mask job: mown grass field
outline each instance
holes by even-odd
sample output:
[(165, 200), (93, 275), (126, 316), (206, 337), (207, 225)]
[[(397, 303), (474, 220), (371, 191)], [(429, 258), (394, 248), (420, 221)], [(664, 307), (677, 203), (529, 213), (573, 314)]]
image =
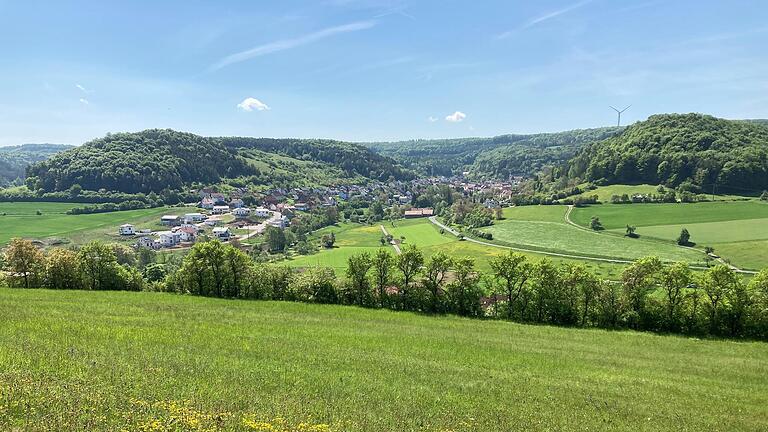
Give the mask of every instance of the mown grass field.
[(571, 214), (571, 221), (588, 228), (592, 216), (598, 216), (606, 229), (617, 229), (624, 228), (627, 224), (640, 227), (675, 224), (688, 224), (737, 220), (768, 218), (768, 204), (757, 201), (726, 201), (722, 202), (684, 203), (654, 204), (593, 205), (581, 208), (575, 208)]
[[(303, 267), (320, 266), (333, 268), (338, 274), (343, 274), (347, 266), (347, 259), (352, 255), (363, 252), (375, 253), (376, 249), (381, 247), (380, 239), (382, 234), (380, 224), (399, 241), (401, 236), (405, 237), (404, 244), (413, 244), (419, 247), (426, 259), (441, 251), (452, 257), (466, 257), (474, 259), (477, 269), (484, 272), (490, 272), (489, 260), (493, 257), (506, 252), (504, 248), (486, 246), (466, 241), (460, 241), (454, 236), (448, 233), (440, 234), (440, 229), (426, 219), (396, 220), (394, 226), (388, 221), (383, 221), (379, 224), (368, 226), (356, 224), (341, 224), (337, 226), (323, 228), (314, 233), (313, 237), (318, 238), (324, 234), (332, 232), (336, 234), (336, 247), (306, 256), (294, 256), (283, 263), (295, 267)], [(577, 262), (582, 263), (605, 278), (617, 279), (622, 271), (623, 265), (602, 262), (573, 260), (564, 258), (550, 257), (556, 263)], [(539, 207), (552, 219), (563, 220), (562, 210), (545, 206)], [(543, 258), (542, 254), (524, 252), (530, 259), (537, 261)], [(519, 209), (534, 215), (536, 207), (520, 207)], [(394, 253), (392, 246), (382, 246)], [(520, 213), (514, 217), (523, 217)]]
[[(0, 215), (5, 212), (6, 216), (0, 216), (0, 245), (4, 245), (14, 237), (39, 240), (54, 238), (60, 239), (73, 244), (81, 244), (93, 240), (116, 241), (123, 241), (117, 233), (119, 225), (126, 223), (133, 223), (139, 228), (151, 228), (156, 229), (160, 227), (159, 218), (162, 214), (181, 214), (194, 210), (190, 208), (159, 208), (132, 210), (104, 213), (77, 215), (67, 215), (66, 211), (71, 208), (84, 205), (68, 203), (0, 203)], [(43, 214), (37, 215), (38, 210)]]
[(511, 431), (519, 430), (752, 431), (768, 429), (768, 344), (702, 340), (628, 332), (568, 329), (344, 307), (272, 302), (229, 301), (156, 293), (86, 292), (0, 289), (0, 430), (204, 430), (247, 430), (257, 422), (283, 417), (288, 425), (327, 425), (334, 431)]
[(565, 218), (567, 206), (524, 206), (505, 209), (505, 220), (495, 222), (493, 226), (481, 229), (493, 235), (494, 240), (508, 244), (570, 254), (631, 260), (651, 255), (655, 255), (666, 261), (681, 261), (691, 263), (701, 263), (704, 255), (699, 252), (679, 247), (671, 243), (646, 241), (584, 230), (566, 223)]
[[(646, 195), (659, 194), (658, 189), (658, 185), (641, 184), (637, 185), (626, 185), (619, 184), (613, 185), (600, 186), (595, 189), (586, 191), (578, 196), (590, 197), (594, 195), (598, 195), (598, 200), (603, 203), (610, 203), (611, 197), (615, 195), (621, 196), (626, 193), (629, 197), (637, 194)], [(713, 196), (715, 201), (724, 200), (735, 200), (745, 198), (742, 196), (723, 194), (718, 194)], [(711, 199), (712, 195), (707, 196)]]
[(738, 266), (750, 269), (760, 269), (768, 266), (768, 203), (753, 201), (663, 204), (600, 205), (574, 209), (570, 218), (579, 225), (588, 226), (591, 216), (598, 216), (605, 227), (616, 234), (622, 233), (627, 224), (637, 226), (637, 233), (642, 237), (659, 239), (672, 243), (677, 238), (682, 228), (687, 228), (693, 241), (700, 247), (713, 246), (716, 253)]

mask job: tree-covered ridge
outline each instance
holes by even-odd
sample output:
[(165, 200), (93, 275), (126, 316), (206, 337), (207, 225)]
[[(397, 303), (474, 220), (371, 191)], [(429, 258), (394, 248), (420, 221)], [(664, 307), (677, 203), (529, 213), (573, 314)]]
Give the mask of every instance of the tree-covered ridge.
[(193, 182), (210, 183), (217, 182), (224, 177), (233, 177), (250, 173), (252, 169), (234, 153), (215, 140), (191, 134), (169, 130), (152, 129), (134, 133), (123, 133), (111, 134), (89, 142), (77, 148), (61, 153), (46, 161), (29, 166), (27, 184), (32, 189), (42, 189), (46, 191), (62, 191), (79, 184), (85, 190), (106, 190), (132, 193), (139, 192), (158, 192), (164, 189), (180, 189), (185, 184)]
[(45, 160), (55, 154), (65, 150), (73, 148), (73, 146), (60, 144), (25, 144), (17, 146), (0, 147), (0, 187), (4, 187), (19, 179), (24, 179), (27, 166), (33, 163)]
[(224, 137), (220, 140), (227, 148), (239, 150), (248, 149), (255, 149), (271, 153), (275, 153), (304, 161), (324, 162), (339, 168), (345, 172), (346, 176), (351, 177), (356, 175), (382, 181), (393, 180), (407, 180), (413, 178), (413, 173), (401, 168), (392, 158), (378, 154), (360, 145), (340, 141), (316, 139), (270, 138)]
[(294, 185), (306, 178), (314, 178), (320, 183), (331, 183), (371, 178), (380, 180), (413, 178), (412, 174), (396, 165), (392, 159), (377, 154), (361, 146), (342, 142), (317, 140), (265, 139), (229, 137), (225, 138), (207, 137), (166, 129), (153, 129), (132, 133), (109, 134), (29, 167), (27, 183), (30, 189), (46, 192), (65, 191), (77, 185), (84, 190), (103, 190), (127, 193), (144, 193), (177, 190), (192, 184), (212, 184), (227, 180), (241, 183)]
[(616, 127), (576, 130), (564, 132), (532, 135), (528, 138), (484, 152), (478, 155), (469, 169), (470, 175), (475, 178), (499, 178), (504, 179), (514, 176), (526, 176), (537, 172), (546, 166), (558, 164), (567, 160), (572, 157), (586, 144), (602, 140), (619, 134), (623, 129)]
[(714, 186), (720, 192), (745, 193), (756, 193), (768, 188), (768, 128), (754, 122), (725, 120), (702, 114), (666, 114), (651, 116), (648, 120), (631, 125), (620, 135), (586, 147), (558, 171), (558, 175), (565, 177), (571, 182), (588, 181), (607, 184), (636, 183), (664, 184), (673, 187), (691, 182), (695, 188), (710, 190)]
[[(425, 174), (440, 175), (449, 175), (468, 170), (478, 177), (498, 177), (505, 178), (511, 175), (529, 175), (535, 173), (541, 166), (562, 161), (573, 155), (575, 149), (586, 143), (601, 140), (620, 132), (623, 128), (607, 127), (608, 128), (584, 129), (553, 133), (529, 134), (511, 134), (485, 138), (469, 138), (402, 141), (369, 143), (365, 145), (385, 155), (390, 156), (404, 164)], [(531, 154), (525, 154), (531, 149)]]

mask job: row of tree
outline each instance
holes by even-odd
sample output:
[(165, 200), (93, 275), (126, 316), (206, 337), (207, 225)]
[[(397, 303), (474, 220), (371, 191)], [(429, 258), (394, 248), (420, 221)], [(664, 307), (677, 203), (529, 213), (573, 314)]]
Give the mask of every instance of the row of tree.
[(684, 263), (665, 265), (656, 257), (643, 258), (626, 267), (619, 281), (605, 281), (581, 264), (556, 265), (548, 259), (532, 262), (524, 255), (512, 251), (491, 259), (489, 273), (479, 272), (471, 258), (453, 258), (439, 252), (428, 259), (413, 245), (404, 246), (401, 254), (393, 255), (385, 246), (372, 253), (361, 253), (349, 257), (344, 278), (340, 278), (329, 268), (312, 268), (298, 271), (285, 266), (260, 263), (236, 247), (213, 240), (197, 243), (177, 266), (158, 264), (140, 254), (138, 260), (123, 248), (93, 242), (76, 250), (54, 249), (44, 254), (30, 241), (14, 239), (4, 252), (5, 281), (12, 287), (66, 289), (115, 290), (155, 290), (222, 298), (263, 299), (343, 304), (440, 314), (449, 313), (470, 317), (479, 317), (574, 327), (623, 328), (704, 336), (768, 339), (768, 270), (763, 270), (747, 283), (727, 266), (719, 265), (702, 272), (694, 272)]

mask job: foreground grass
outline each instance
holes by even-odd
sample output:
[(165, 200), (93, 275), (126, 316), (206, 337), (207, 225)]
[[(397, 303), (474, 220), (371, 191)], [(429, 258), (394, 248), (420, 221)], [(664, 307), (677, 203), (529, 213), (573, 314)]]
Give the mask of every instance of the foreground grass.
[(541, 327), (345, 307), (269, 302), (230, 301), (150, 293), (65, 292), (0, 289), (0, 430), (10, 430), (200, 430), (200, 423), (217, 429), (246, 430), (263, 420), (283, 416), (285, 424), (328, 424), (334, 430), (367, 431), (418, 430), (494, 431), (527, 430), (763, 430), (768, 427), (768, 344), (707, 341), (635, 333)]

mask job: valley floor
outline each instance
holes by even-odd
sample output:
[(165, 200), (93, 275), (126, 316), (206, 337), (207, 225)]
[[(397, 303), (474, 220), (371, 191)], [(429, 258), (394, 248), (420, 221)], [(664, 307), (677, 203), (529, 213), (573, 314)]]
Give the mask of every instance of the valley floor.
[(716, 430), (743, 431), (768, 430), (768, 343), (703, 340), (629, 332), (567, 329), (343, 307), (291, 303), (219, 300), (157, 293), (99, 292), (0, 289), (0, 430), (204, 430), (289, 430), (264, 425), (293, 425), (297, 431), (377, 431), (408, 430), (441, 431), (581, 430), (682, 431)]

